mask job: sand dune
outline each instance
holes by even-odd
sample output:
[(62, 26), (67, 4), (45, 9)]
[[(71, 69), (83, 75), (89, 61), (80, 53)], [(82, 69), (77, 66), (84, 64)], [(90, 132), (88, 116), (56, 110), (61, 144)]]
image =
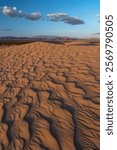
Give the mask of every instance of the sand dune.
[(0, 150), (4, 149), (5, 150), (99, 150), (99, 79), (99, 46), (86, 46), (87, 42), (82, 44), (82, 46), (78, 46), (79, 42), (68, 44), (52, 44), (39, 42), (27, 44), (0, 48)]

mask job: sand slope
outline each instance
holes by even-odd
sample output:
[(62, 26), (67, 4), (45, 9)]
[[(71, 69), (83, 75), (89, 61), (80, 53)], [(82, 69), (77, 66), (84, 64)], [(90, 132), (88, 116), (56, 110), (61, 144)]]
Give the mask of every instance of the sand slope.
[(66, 45), (58, 44), (53, 44), (37, 42), (37, 43), (26, 44), (17, 46), (4, 47), (0, 49), (0, 150), (4, 149), (7, 150), (99, 150), (99, 46), (78, 46), (75, 41), (75, 45), (65, 44)]

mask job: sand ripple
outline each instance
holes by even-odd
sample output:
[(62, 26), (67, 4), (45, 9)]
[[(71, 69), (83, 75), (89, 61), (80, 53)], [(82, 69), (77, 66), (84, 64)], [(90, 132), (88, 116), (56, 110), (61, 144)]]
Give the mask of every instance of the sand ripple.
[(53, 44), (37, 42), (37, 43), (26, 44), (17, 46), (4, 47), (0, 49), (0, 150), (4, 149), (5, 150), (99, 150), (99, 46), (81, 46), (66, 44), (65, 45), (59, 44)]

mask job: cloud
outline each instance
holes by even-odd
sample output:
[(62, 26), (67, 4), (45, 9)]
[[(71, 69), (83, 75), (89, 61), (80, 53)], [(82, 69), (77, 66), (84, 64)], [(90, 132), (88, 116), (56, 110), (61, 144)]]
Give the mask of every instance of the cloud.
[(32, 13), (28, 15), (27, 14), (26, 19), (33, 20), (37, 20), (41, 18), (41, 15), (38, 13)]
[(41, 18), (41, 14), (37, 12), (34, 12), (30, 14), (24, 12), (20, 10), (16, 10), (18, 9), (15, 7), (12, 8), (7, 6), (4, 6), (2, 9), (2, 13), (7, 16), (11, 17), (24, 18), (29, 20), (33, 20), (33, 21), (37, 20)]
[[(7, 6), (3, 6), (5, 7), (0, 8), (1, 11), (0, 12), (1, 12), (5, 15), (10, 17), (19, 18), (25, 18), (25, 19), (34, 21), (38, 20), (42, 17), (40, 13), (38, 12), (34, 12), (29, 14), (24, 12), (20, 10), (16, 10), (18, 9), (16, 7), (12, 7), (12, 8)], [(73, 25), (78, 25), (86, 23), (82, 20), (76, 17), (69, 16), (67, 13), (54, 13), (52, 14), (48, 14), (47, 16), (50, 22), (51, 21), (57, 22), (61, 21), (65, 23)]]
[(54, 21), (57, 22), (61, 21), (65, 23), (67, 23), (73, 25), (78, 25), (86, 23), (82, 20), (76, 17), (72, 17), (70, 16), (66, 13), (55, 13), (53, 14), (48, 14), (47, 16), (50, 21)]
[(9, 32), (13, 31), (10, 29), (0, 29), (0, 31)]

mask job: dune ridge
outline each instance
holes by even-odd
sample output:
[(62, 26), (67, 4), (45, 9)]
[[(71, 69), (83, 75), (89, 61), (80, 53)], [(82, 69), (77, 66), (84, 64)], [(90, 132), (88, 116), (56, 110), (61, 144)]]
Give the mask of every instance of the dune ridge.
[(38, 42), (27, 44), (0, 48), (0, 119), (0, 150), (4, 149), (5, 150), (99, 150), (99, 111), (100, 99), (99, 101), (100, 89), (99, 81), (100, 83), (99, 68), (99, 45), (87, 46), (84, 45), (78, 46), (77, 42), (64, 44), (54, 44)]

